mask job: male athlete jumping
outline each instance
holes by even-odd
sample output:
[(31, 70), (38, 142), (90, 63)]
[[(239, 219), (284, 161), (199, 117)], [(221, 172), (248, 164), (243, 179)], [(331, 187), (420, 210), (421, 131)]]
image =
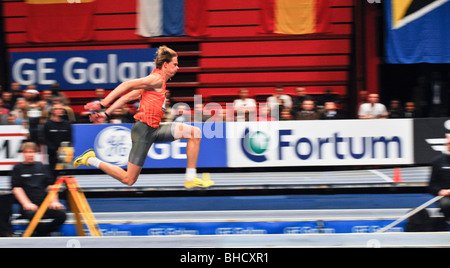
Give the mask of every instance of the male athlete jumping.
[[(123, 82), (117, 87), (103, 100), (86, 104), (85, 109), (97, 112), (90, 115), (90, 120), (95, 123), (104, 122), (114, 110), (133, 100), (141, 99), (138, 113), (134, 117), (137, 121), (133, 126), (131, 131), (132, 147), (129, 155), (127, 171), (119, 167), (102, 161), (96, 157), (95, 153), (92, 149), (88, 150), (74, 160), (73, 164), (75, 168), (81, 165), (95, 166), (119, 181), (130, 186), (136, 182), (144, 164), (148, 151), (153, 143), (168, 142), (179, 139), (188, 139), (186, 150), (187, 158), (187, 166), (185, 178), (185, 188), (201, 187), (205, 188), (211, 186), (215, 183), (208, 179), (203, 180), (197, 177), (196, 168), (202, 131), (197, 127), (180, 123), (160, 124), (165, 111), (166, 89), (166, 82), (175, 75), (179, 68), (177, 55), (175, 51), (165, 46), (161, 46), (158, 50), (155, 62), (156, 67), (151, 74), (146, 77)], [(105, 108), (119, 96), (122, 96), (103, 112), (98, 112)], [(125, 95), (126, 91), (132, 91)]]

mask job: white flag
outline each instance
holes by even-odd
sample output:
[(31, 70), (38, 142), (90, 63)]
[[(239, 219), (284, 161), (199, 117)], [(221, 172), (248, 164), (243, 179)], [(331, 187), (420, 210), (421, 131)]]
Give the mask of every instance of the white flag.
[(138, 27), (137, 34), (146, 37), (161, 36), (163, 31), (163, 24), (162, 20), (163, 8), (162, 0), (138, 0), (138, 14), (137, 18), (138, 22)]

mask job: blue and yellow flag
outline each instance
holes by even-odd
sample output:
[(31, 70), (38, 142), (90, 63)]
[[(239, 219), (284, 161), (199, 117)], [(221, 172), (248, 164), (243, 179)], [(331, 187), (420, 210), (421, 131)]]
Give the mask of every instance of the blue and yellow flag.
[(396, 64), (431, 63), (450, 63), (450, 0), (386, 0), (385, 10), (387, 30), (386, 41), (386, 62)]

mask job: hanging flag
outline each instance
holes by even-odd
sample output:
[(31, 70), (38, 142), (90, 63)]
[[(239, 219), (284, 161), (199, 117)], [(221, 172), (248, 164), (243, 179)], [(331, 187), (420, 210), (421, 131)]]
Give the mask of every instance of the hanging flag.
[(328, 32), (330, 30), (331, 22), (331, 12), (329, 0), (305, 0), (301, 1), (295, 0), (261, 0), (261, 31), (264, 33), (272, 33), (296, 35), (318, 33)]
[(386, 39), (386, 62), (396, 64), (431, 63), (450, 63), (450, 0), (386, 0), (385, 13), (387, 30)]
[(27, 36), (29, 42), (72, 42), (93, 40), (94, 36), (94, 20), (95, 0), (26, 0), (27, 10), (28, 10), (27, 19)]
[(181, 36), (185, 35), (190, 36), (201, 36), (207, 34), (208, 19), (207, 0), (139, 0), (138, 5), (138, 34), (145, 37), (162, 36)]

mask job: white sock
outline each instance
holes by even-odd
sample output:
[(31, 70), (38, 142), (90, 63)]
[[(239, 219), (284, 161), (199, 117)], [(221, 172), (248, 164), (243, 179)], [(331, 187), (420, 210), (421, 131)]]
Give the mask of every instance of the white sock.
[(194, 168), (186, 168), (185, 180), (192, 181), (196, 176), (196, 169)]
[(102, 161), (95, 157), (90, 157), (87, 161), (88, 164), (97, 168), (99, 168), (99, 166)]

